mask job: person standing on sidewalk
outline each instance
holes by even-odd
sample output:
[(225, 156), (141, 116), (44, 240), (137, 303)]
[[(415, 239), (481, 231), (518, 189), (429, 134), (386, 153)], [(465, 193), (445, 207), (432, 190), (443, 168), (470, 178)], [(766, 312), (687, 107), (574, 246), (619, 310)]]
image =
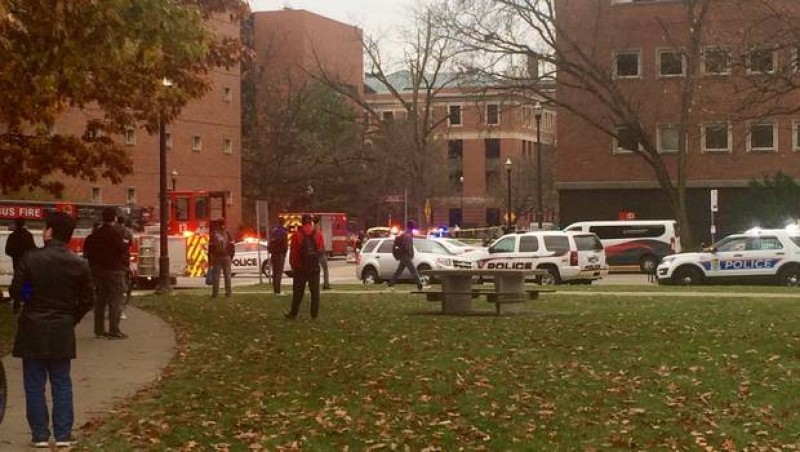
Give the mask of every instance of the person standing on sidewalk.
[(272, 278), (273, 290), (275, 294), (282, 295), (281, 286), (282, 278), (286, 256), (288, 249), (288, 234), (283, 224), (283, 220), (279, 219), (279, 223), (271, 231), (269, 236), (268, 251), (270, 254), (270, 263), (272, 271)]
[(120, 318), (124, 320), (127, 318), (124, 311), (130, 301), (132, 290), (133, 275), (130, 266), (130, 251), (134, 241), (133, 233), (126, 223), (123, 216), (119, 215), (117, 218), (117, 227), (124, 240), (126, 247), (126, 264), (124, 269), (123, 284), (123, 299)]
[[(327, 259), (327, 253), (324, 248), (320, 255), (320, 264), (322, 272), (323, 282), (322, 290), (330, 290), (331, 288), (329, 278), (329, 271)], [(315, 228), (322, 236), (321, 219), (319, 216), (315, 216), (314, 219)]]
[[(45, 392), (46, 381), (50, 380), (53, 401), (52, 424), (55, 447), (70, 447), (72, 443), (72, 430), (74, 419), (72, 384), (70, 373), (72, 360), (76, 357), (75, 327), (94, 305), (94, 293), (91, 273), (86, 261), (75, 254), (67, 247), (75, 227), (75, 220), (65, 212), (53, 212), (46, 218), (44, 234), (45, 248), (31, 251), (23, 257), (12, 281), (11, 291), (17, 299), (25, 299), (20, 315), (12, 355), (23, 359), (23, 377), (26, 400), (27, 419), (31, 430), (33, 447), (48, 449), (51, 435)], [(23, 294), (26, 287), (30, 287), (30, 294)]]
[(408, 268), (417, 286), (417, 290), (422, 290), (423, 286), (418, 272), (413, 263), (414, 254), (413, 233), (415, 226), (413, 222), (409, 221), (403, 234), (395, 239), (395, 243), (393, 249), (393, 255), (399, 262), (396, 270), (388, 283), (388, 286), (391, 290), (402, 273), (404, 268)]
[(231, 270), (232, 260), (235, 253), (235, 248), (233, 240), (230, 234), (225, 227), (225, 220), (221, 218), (214, 221), (209, 240), (209, 260), (212, 267), (212, 298), (216, 298), (219, 291), (219, 286), (220, 272), (224, 278), (225, 290), (225, 296), (229, 298), (232, 294), (231, 281)]
[(290, 264), (294, 272), (293, 277), (293, 295), (291, 311), (283, 316), (288, 319), (295, 319), (299, 313), (299, 308), (304, 296), (305, 287), (307, 283), (311, 294), (311, 317), (316, 319), (319, 313), (320, 301), (320, 254), (324, 252), (324, 240), (322, 234), (313, 226), (313, 217), (307, 214), (302, 216), (302, 226), (296, 230), (292, 237), (290, 253)]
[[(108, 207), (102, 210), (103, 223), (92, 235), (92, 239), (84, 243), (84, 252), (88, 258), (97, 292), (94, 313), (94, 328), (95, 336), (99, 338), (106, 337), (110, 339), (124, 339), (129, 337), (121, 331), (119, 327), (123, 297), (125, 269), (129, 265), (128, 258), (128, 250), (123, 237), (116, 225), (116, 208)], [(109, 329), (105, 330), (105, 318), (106, 306), (109, 312)]]

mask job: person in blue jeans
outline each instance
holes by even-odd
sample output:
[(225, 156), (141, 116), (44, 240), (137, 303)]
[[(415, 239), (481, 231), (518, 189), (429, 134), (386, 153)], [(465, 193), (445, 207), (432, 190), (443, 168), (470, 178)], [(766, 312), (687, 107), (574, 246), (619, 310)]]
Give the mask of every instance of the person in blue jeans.
[(66, 213), (54, 212), (46, 218), (43, 236), (45, 244), (43, 248), (32, 250), (24, 255), (12, 281), (11, 293), (15, 300), (20, 300), (22, 304), (12, 355), (23, 360), (23, 379), (26, 398), (26, 413), (32, 436), (32, 447), (49, 449), (51, 437), (49, 414), (45, 396), (45, 387), (49, 378), (52, 391), (53, 406), (52, 415), (52, 428), (56, 447), (71, 447), (74, 418), (72, 384), (70, 372), (72, 359), (76, 357), (75, 327), (94, 306), (94, 291), (91, 273), (87, 262), (67, 248), (75, 227), (75, 220)]
[(424, 287), (418, 272), (413, 263), (414, 254), (413, 235), (413, 231), (416, 225), (411, 221), (409, 221), (404, 232), (400, 238), (402, 245), (394, 257), (399, 261), (396, 270), (387, 285), (391, 290), (406, 267), (410, 271), (418, 290), (422, 290)]

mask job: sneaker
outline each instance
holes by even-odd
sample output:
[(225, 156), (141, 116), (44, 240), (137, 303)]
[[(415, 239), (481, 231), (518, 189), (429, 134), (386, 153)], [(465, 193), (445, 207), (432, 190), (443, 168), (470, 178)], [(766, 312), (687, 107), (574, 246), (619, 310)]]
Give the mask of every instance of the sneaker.
[(30, 445), (31, 445), (32, 448), (50, 448), (50, 445), (49, 441), (32, 441)]
[(423, 285), (420, 290), (429, 290), (433, 287), (430, 285)]
[(108, 337), (108, 333), (107, 332), (103, 332), (101, 333), (95, 333), (95, 338), (106, 338)]
[(70, 440), (63, 440), (61, 441), (56, 441), (55, 446), (57, 448), (69, 448), (73, 446), (74, 445), (74, 441)]
[(284, 313), (284, 318), (288, 320), (293, 320), (297, 317), (288, 313)]
[(123, 320), (127, 320), (127, 315), (124, 313), (123, 312), (120, 316), (120, 319)]
[(127, 339), (128, 335), (124, 333), (120, 332), (116, 333), (109, 333), (107, 337), (111, 340), (116, 340)]

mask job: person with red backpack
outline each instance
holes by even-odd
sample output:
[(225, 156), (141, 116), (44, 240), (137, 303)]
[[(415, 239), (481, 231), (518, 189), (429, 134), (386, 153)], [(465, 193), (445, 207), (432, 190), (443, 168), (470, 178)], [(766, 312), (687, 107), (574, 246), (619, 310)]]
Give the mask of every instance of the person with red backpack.
[(293, 295), (291, 311), (283, 316), (288, 319), (295, 319), (299, 313), (299, 308), (304, 296), (305, 287), (307, 283), (311, 294), (311, 317), (316, 319), (319, 313), (320, 297), (320, 264), (321, 254), (325, 252), (323, 234), (313, 226), (313, 216), (305, 214), (301, 219), (302, 224), (292, 236), (290, 250), (290, 262), (293, 272)]

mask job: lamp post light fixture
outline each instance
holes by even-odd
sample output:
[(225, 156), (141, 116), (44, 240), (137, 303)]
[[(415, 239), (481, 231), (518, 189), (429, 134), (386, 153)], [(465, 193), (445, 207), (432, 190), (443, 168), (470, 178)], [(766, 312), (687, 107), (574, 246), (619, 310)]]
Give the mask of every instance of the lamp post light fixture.
[(179, 174), (178, 171), (173, 169), (171, 173), (172, 190), (173, 192), (176, 191), (176, 186), (177, 178)]
[(541, 134), (541, 122), (543, 111), (543, 107), (541, 103), (537, 102), (534, 107), (534, 111), (536, 123), (537, 138), (536, 143), (537, 165), (537, 219), (538, 229), (542, 231), (543, 225), (543, 180), (542, 157)]
[(464, 179), (463, 175), (459, 177), (460, 187), (460, 225), (459, 225), (462, 229), (464, 226), (464, 216), (465, 218), (464, 211)]
[[(170, 279), (168, 240), (168, 232), (169, 210), (167, 191), (168, 191), (167, 180), (167, 143), (166, 122), (162, 115), (159, 124), (159, 202), (160, 229), (159, 240), (159, 278), (156, 290), (156, 294), (169, 294), (172, 290)], [(172, 86), (172, 82), (168, 79), (164, 78), (162, 84), (165, 89)]]
[(508, 157), (505, 162), (506, 169), (507, 175), (507, 233), (511, 233), (512, 215), (512, 209), (511, 186), (512, 160)]

